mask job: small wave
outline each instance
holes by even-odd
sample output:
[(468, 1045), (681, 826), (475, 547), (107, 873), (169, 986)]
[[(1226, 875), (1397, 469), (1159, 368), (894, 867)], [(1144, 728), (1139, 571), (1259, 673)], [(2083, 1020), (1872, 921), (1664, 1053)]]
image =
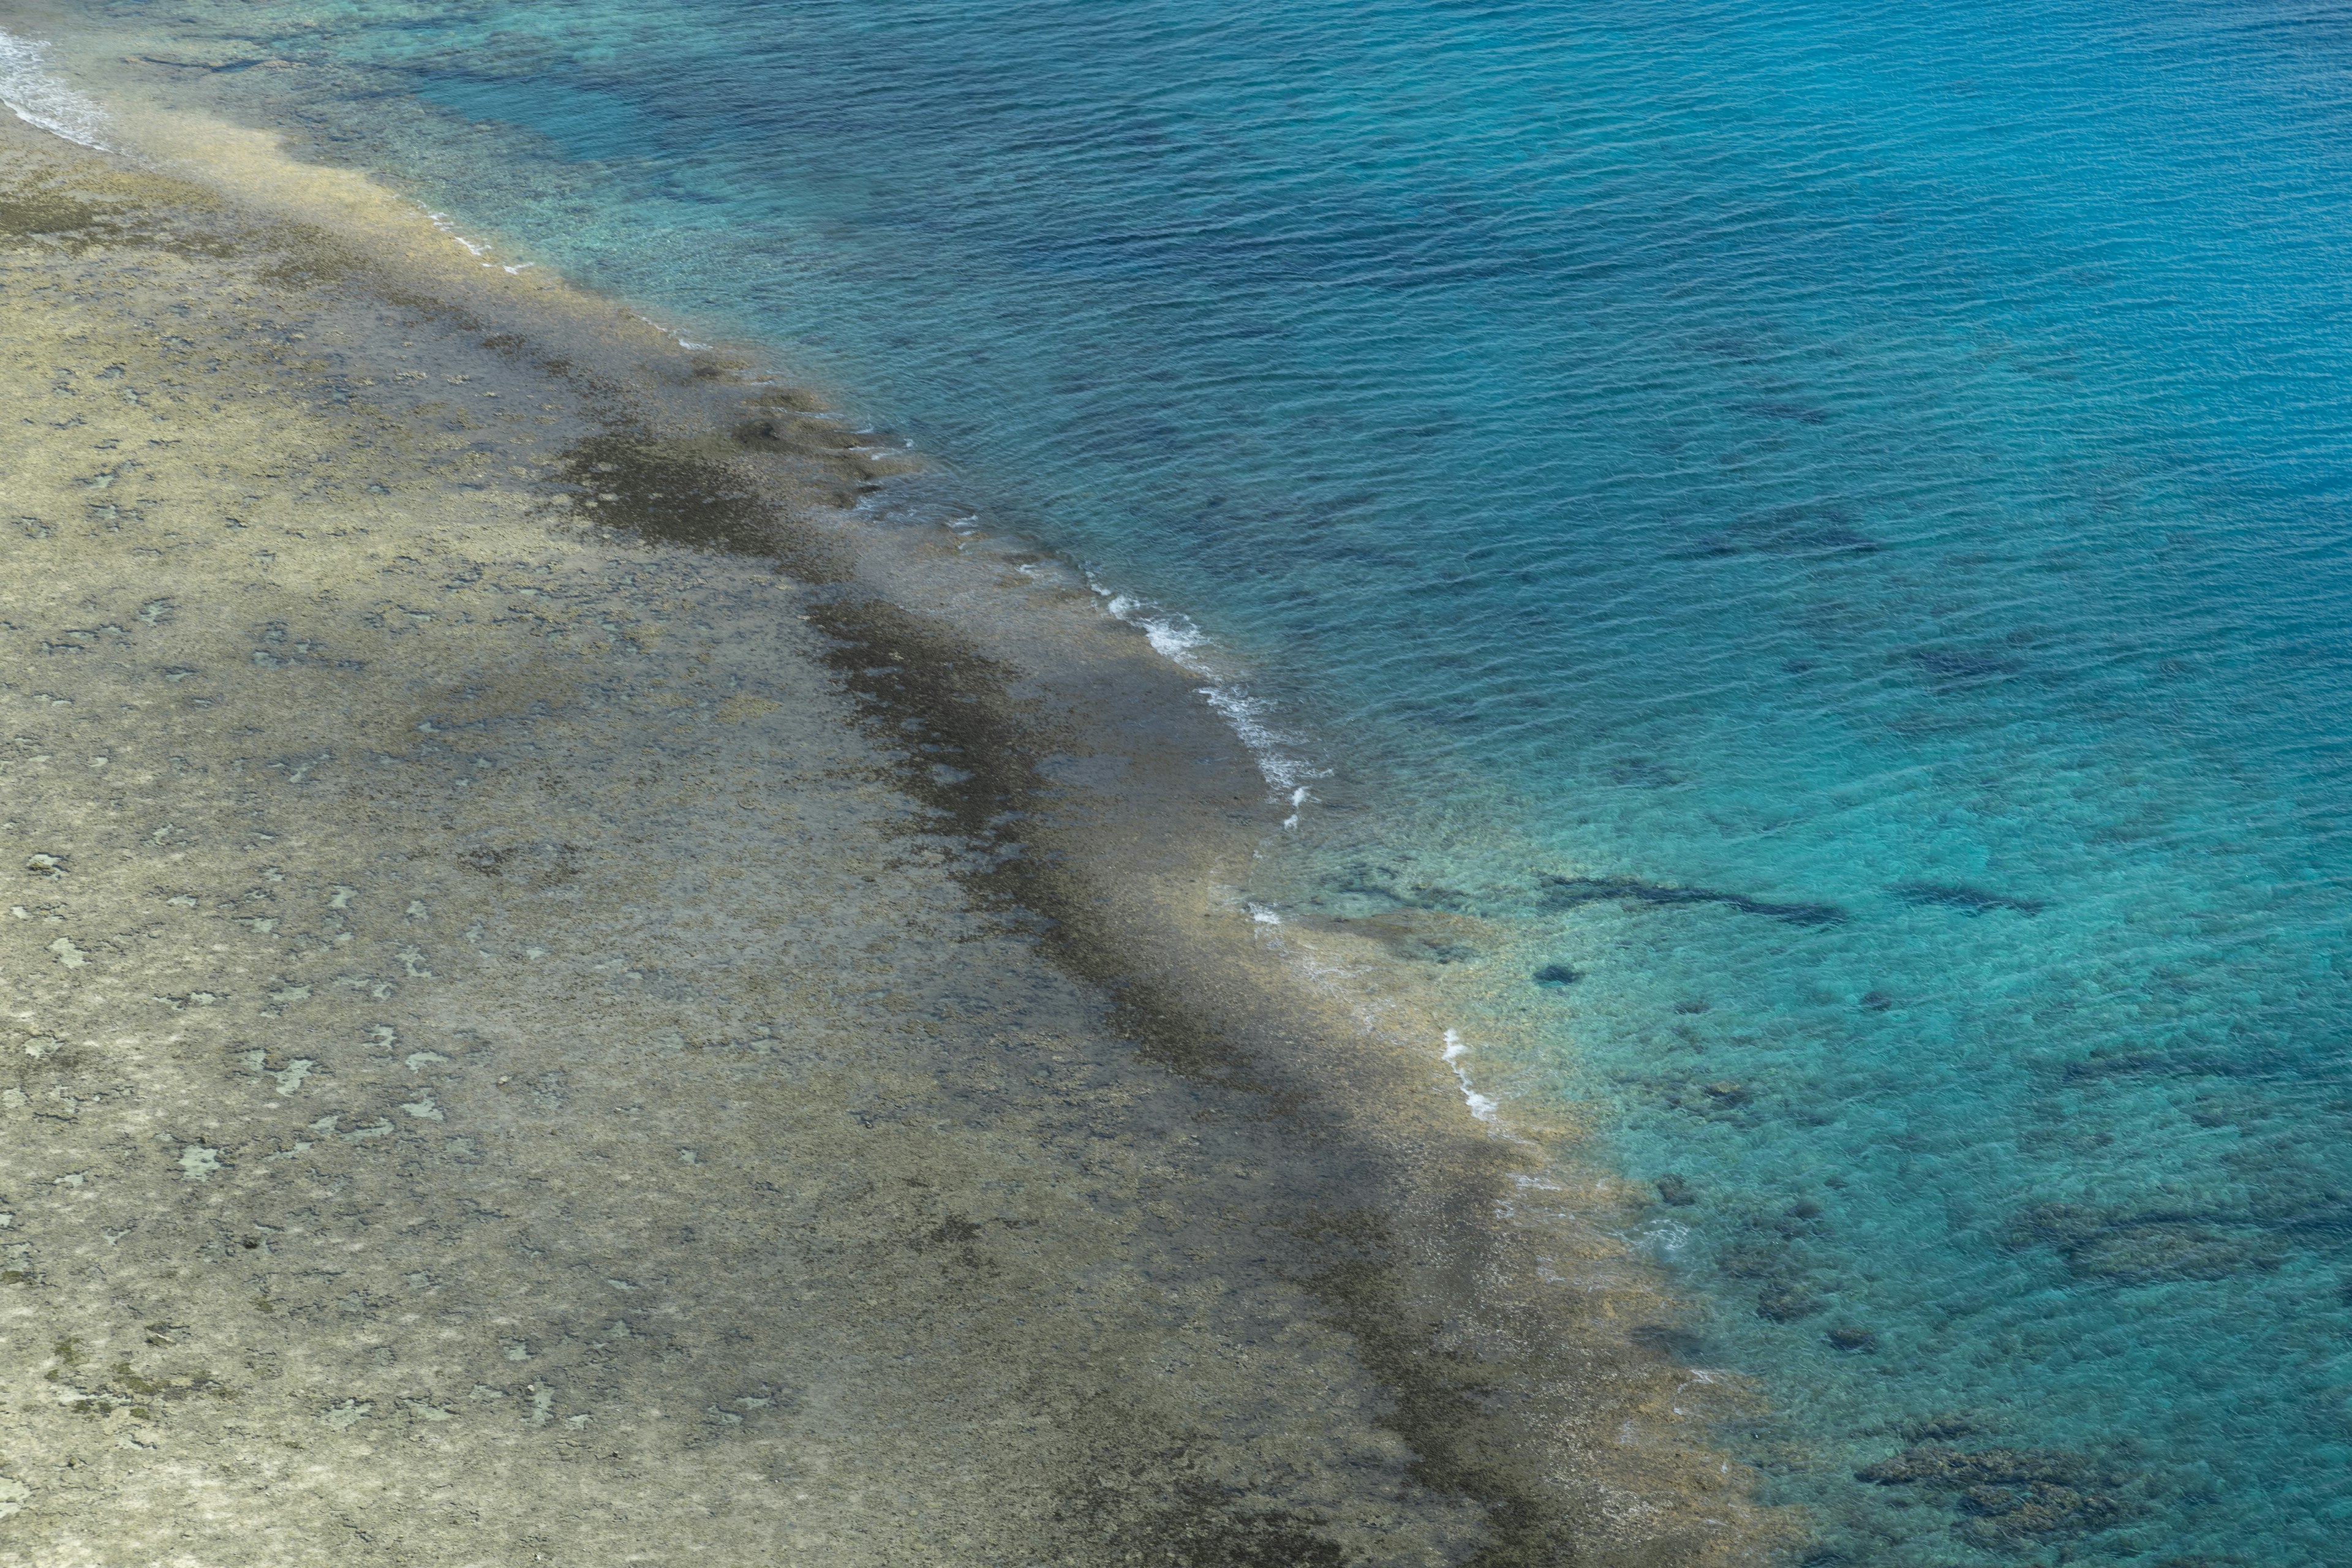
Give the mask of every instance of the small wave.
[(1690, 1227), (1670, 1219), (1659, 1218), (1638, 1233), (1637, 1241), (1662, 1262), (1672, 1262), (1677, 1259), (1693, 1235)]
[[(852, 513), (897, 527), (941, 527), (961, 539), (969, 539), (982, 531), (982, 515), (961, 503), (925, 494), (919, 486), (884, 484), (870, 494), (859, 497), (849, 509)], [(850, 450), (878, 455), (903, 455), (912, 445), (898, 447), (866, 447)], [(1020, 569), (1033, 577), (1036, 574), (1024, 566)]]
[(113, 151), (98, 136), (108, 117), (96, 102), (47, 75), (39, 68), (49, 46), (0, 31), (0, 100), (21, 121), (63, 139), (96, 151)]
[[(711, 350), (714, 345), (691, 340), (677, 330), (656, 321), (637, 311), (629, 310), (628, 315), (674, 341), (681, 349), (690, 352), (704, 352)], [(751, 380), (746, 384), (753, 385), (769, 385), (788, 384), (784, 382)]]
[(427, 216), (433, 226), (449, 237), (478, 258), (485, 255), (490, 247), (487, 242), (478, 243), (457, 232), (452, 223), (445, 214), (428, 211)]
[(1449, 1028), (1444, 1033), (1445, 1048), (1442, 1059), (1453, 1068), (1471, 1114), (1479, 1121), (1491, 1123), (1496, 1121), (1499, 1106), (1496, 1100), (1476, 1091), (1461, 1059), (1470, 1049), (1455, 1030)]
[(1199, 693), (1245, 744), (1271, 789), (1287, 798), (1292, 809), (1283, 826), (1296, 828), (1302, 807), (1313, 798), (1306, 781), (1328, 775), (1328, 770), (1318, 768), (1294, 753), (1302, 740), (1272, 726), (1267, 721), (1273, 706), (1235, 681), (1223, 680), (1199, 650), (1213, 646), (1212, 639), (1189, 616), (1151, 606), (1129, 595), (1109, 591), (1089, 580), (1094, 591), (1107, 600), (1106, 611), (1117, 619), (1141, 629), (1156, 652), (1189, 673), (1213, 681)]

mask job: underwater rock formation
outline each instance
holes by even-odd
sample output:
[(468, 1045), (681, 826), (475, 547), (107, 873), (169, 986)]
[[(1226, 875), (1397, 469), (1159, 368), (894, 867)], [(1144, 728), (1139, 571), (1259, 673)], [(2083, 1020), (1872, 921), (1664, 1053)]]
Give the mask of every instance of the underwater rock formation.
[(2112, 1491), (2120, 1480), (2085, 1456), (2061, 1449), (1997, 1447), (1970, 1451), (1931, 1443), (1918, 1446), (1856, 1471), (1856, 1479), (1881, 1485), (1917, 1485), (1950, 1494), (1959, 1519), (1955, 1532), (1970, 1544), (1990, 1550), (2088, 1532), (2121, 1521), (2128, 1509)]
[(1846, 919), (1843, 910), (1826, 904), (1773, 902), (1716, 889), (1664, 886), (1630, 878), (1569, 878), (1547, 874), (1539, 879), (1539, 905), (1544, 912), (1557, 912), (1592, 903), (1614, 901), (1623, 905), (1664, 905), (1719, 904), (1741, 912), (1806, 925), (1836, 924)]
[(2131, 1286), (2189, 1279), (2214, 1279), (2250, 1270), (2275, 1268), (2284, 1261), (2288, 1247), (2284, 1240), (2233, 1216), (2139, 1211), (2067, 1203), (2048, 1203), (2032, 1206), (2012, 1222), (2009, 1234), (2012, 1246), (2052, 1246), (2077, 1276)]
[(1964, 885), (1916, 881), (1895, 884), (1888, 890), (1914, 904), (1952, 908), (1972, 916), (1997, 910), (2009, 910), (2032, 916), (2039, 914), (2048, 906), (2042, 900), (2014, 898)]

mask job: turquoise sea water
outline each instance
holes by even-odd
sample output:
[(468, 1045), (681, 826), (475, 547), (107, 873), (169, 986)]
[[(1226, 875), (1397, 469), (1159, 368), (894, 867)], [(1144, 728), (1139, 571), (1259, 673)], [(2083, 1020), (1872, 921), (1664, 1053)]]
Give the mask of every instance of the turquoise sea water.
[(1476, 965), (1499, 1010), (1538, 1021), (1540, 1050), (1470, 1065), (1522, 1093), (1601, 1101), (1612, 1159), (1660, 1194), (1642, 1239), (1703, 1302), (1682, 1352), (1760, 1377), (1776, 1415), (1726, 1438), (1815, 1520), (1811, 1563), (2352, 1564), (2352, 992), (2347, 988), (2352, 722), (2352, 16), (2316, 5), (1438, 0), (1055, 3), (530, 0), (120, 0), (79, 12), (206, 58), (296, 60), (207, 79), (572, 275), (770, 345), (951, 467), (955, 497), (1202, 624), (1335, 772), (1260, 891), (1295, 911), (1384, 920), (1414, 961)]

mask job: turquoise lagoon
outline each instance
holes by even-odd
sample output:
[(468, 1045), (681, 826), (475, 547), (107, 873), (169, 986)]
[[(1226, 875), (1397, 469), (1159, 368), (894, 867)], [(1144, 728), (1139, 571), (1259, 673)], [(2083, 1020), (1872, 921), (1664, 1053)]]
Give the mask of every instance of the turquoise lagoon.
[(911, 524), (977, 511), (1197, 626), (1249, 666), (1261, 712), (1327, 770), (1257, 895), (1297, 914), (1479, 917), (1484, 940), (1407, 942), (1415, 962), (1463, 963), (1540, 1046), (1468, 1065), (1517, 1094), (1598, 1103), (1611, 1161), (1659, 1194), (1640, 1237), (1699, 1304), (1673, 1342), (1696, 1363), (1759, 1377), (1774, 1413), (1724, 1438), (1815, 1520), (1811, 1564), (2352, 1563), (2352, 19), (2309, 3), (1302, 0), (1290, 4), (446, 0), (122, 1), (70, 6), (89, 24), (212, 58), (283, 57), (305, 68), (218, 72), (202, 87), (269, 117), (541, 263), (770, 351), (937, 458), (945, 478), (887, 500)]

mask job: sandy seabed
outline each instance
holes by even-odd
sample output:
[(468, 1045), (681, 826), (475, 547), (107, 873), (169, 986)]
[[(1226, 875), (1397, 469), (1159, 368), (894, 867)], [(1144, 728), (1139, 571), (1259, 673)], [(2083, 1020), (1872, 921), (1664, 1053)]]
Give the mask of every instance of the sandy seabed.
[(1789, 1530), (1705, 1437), (1746, 1395), (1672, 1359), (1672, 1304), (1616, 1240), (1624, 1199), (1559, 1151), (1472, 1120), (1412, 987), (1342, 937), (1254, 923), (1234, 890), (1277, 816), (1245, 752), (1171, 668), (1066, 571), (1009, 542), (871, 527), (854, 503), (904, 467), (797, 395), (546, 276), (481, 268), (416, 212), (355, 175), (298, 165), (258, 134), (153, 117), (127, 122), (124, 157), (0, 122), (0, 1563), (16, 1564), (574, 1563), (1716, 1564), (1763, 1560)]

